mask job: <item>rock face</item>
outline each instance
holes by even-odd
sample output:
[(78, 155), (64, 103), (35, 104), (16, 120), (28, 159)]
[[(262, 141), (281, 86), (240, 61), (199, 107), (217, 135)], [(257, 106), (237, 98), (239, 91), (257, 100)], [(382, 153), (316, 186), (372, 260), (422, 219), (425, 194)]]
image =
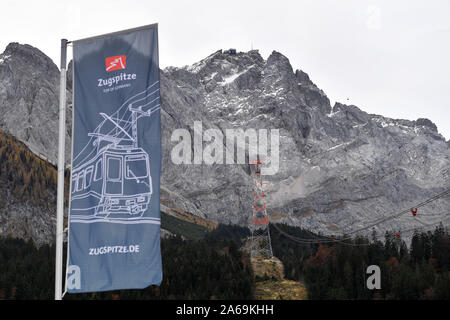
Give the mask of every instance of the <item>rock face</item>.
[[(37, 154), (41, 153), (49, 158), (52, 163), (56, 163), (58, 143), (59, 76), (59, 70), (52, 60), (36, 48), (29, 45), (23, 45), (11, 42), (0, 56), (0, 127), (18, 138)], [(70, 155), (71, 105), (71, 94), (68, 90), (69, 107), (67, 113), (66, 154)]]
[[(447, 188), (450, 168), (450, 150), (447, 143), (430, 120), (421, 118), (416, 121), (396, 120), (366, 113), (354, 106), (337, 103), (332, 107), (325, 93), (316, 86), (305, 72), (298, 70), (294, 72), (287, 58), (274, 51), (266, 61), (255, 51), (230, 56), (219, 51), (194, 65), (181, 68), (167, 68), (162, 72), (164, 159), (163, 183), (165, 187), (185, 197), (189, 202), (198, 204), (197, 208), (215, 220), (245, 224), (250, 213), (251, 203), (251, 181), (246, 166), (232, 165), (210, 166), (190, 165), (184, 167), (172, 164), (169, 157), (170, 128), (192, 128), (194, 120), (202, 121), (204, 131), (208, 128), (219, 128), (223, 131), (228, 128), (280, 128), (280, 171), (275, 175), (265, 177), (270, 212), (284, 222), (327, 234), (349, 232), (365, 226), (371, 222), (411, 207)], [(382, 236), (386, 230), (401, 230), (436, 223), (443, 217), (438, 214), (447, 211), (449, 201), (447, 197), (420, 209), (420, 218), (404, 215), (374, 228)]]
[[(169, 67), (161, 71), (163, 165), (161, 200), (173, 202), (180, 209), (215, 221), (244, 225), (248, 223), (253, 201), (252, 182), (248, 164), (174, 164), (171, 159), (171, 152), (177, 143), (170, 140), (173, 130), (182, 128), (187, 129), (194, 140), (194, 121), (201, 121), (203, 129), (220, 129), (225, 135), (226, 129), (280, 129), (279, 170), (277, 174), (264, 177), (269, 211), (274, 220), (304, 227), (316, 232), (339, 234), (356, 230), (384, 217), (406, 209), (448, 188), (450, 168), (450, 147), (430, 119), (396, 120), (364, 112), (355, 106), (336, 103), (333, 107), (323, 91), (316, 86), (305, 72), (293, 69), (286, 57), (275, 51), (265, 61), (256, 50), (234, 54), (224, 53), (220, 50), (192, 65), (179, 68)], [(36, 48), (11, 43), (0, 57), (0, 126), (50, 158), (56, 159), (58, 87), (58, 68)], [(374, 229), (381, 235), (387, 230), (404, 230), (435, 223), (443, 219), (450, 202), (446, 197), (419, 209), (419, 216), (403, 215), (378, 226)], [(71, 133), (69, 110), (67, 137)], [(67, 151), (71, 142), (67, 138)], [(203, 142), (204, 148), (210, 142)], [(365, 230), (366, 235), (373, 230)]]
[[(55, 227), (56, 221), (54, 211), (37, 206), (33, 206), (28, 203), (18, 203), (10, 199), (12, 198), (8, 195), (4, 199), (3, 197), (2, 202), (6, 202), (6, 205), (2, 205), (2, 209), (0, 211), (0, 236), (10, 236), (27, 240), (32, 239), (37, 246), (47, 243), (52, 243), (55, 238)], [(5, 194), (1, 189), (0, 193)]]

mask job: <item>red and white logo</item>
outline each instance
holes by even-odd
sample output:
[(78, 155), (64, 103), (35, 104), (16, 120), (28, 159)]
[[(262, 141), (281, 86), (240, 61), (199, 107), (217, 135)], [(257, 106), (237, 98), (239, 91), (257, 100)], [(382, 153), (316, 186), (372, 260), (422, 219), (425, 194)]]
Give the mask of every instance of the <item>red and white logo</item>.
[(107, 72), (124, 69), (126, 68), (126, 55), (121, 55), (119, 56), (115, 56), (107, 57), (105, 60), (105, 67)]

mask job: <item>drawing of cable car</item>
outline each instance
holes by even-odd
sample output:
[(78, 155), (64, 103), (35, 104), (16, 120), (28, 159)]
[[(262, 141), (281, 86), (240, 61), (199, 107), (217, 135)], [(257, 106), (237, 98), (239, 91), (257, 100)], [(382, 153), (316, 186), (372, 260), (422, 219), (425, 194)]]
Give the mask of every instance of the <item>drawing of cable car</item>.
[[(152, 191), (152, 183), (150, 173), (150, 165), (149, 158), (146, 152), (142, 148), (130, 149), (117, 149), (106, 147), (93, 158), (79, 167), (74, 169), (72, 175), (72, 200), (71, 204), (72, 210), (81, 213), (88, 213), (94, 211), (94, 216), (112, 218), (117, 217), (132, 216), (137, 217), (142, 216), (150, 202)], [(129, 190), (133, 190), (131, 194)]]
[(137, 131), (139, 118), (148, 117), (160, 109), (159, 98), (159, 89), (151, 89), (156, 83), (145, 90), (129, 99), (112, 115), (100, 114), (104, 119), (93, 132), (89, 133), (91, 140), (75, 158), (77, 164), (72, 168), (71, 191), (71, 220), (89, 222), (103, 218), (112, 219), (132, 219), (142, 217), (149, 206), (153, 190), (149, 155), (143, 148), (139, 147)]

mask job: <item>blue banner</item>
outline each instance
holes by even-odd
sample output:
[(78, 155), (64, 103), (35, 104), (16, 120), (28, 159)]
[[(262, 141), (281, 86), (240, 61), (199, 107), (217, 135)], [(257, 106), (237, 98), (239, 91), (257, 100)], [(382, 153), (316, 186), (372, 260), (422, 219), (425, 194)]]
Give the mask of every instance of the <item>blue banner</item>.
[(158, 39), (157, 24), (118, 33), (73, 42), (74, 99), (72, 170), (71, 174), (68, 265), (66, 275), (66, 291), (72, 293), (138, 288), (144, 288), (150, 285), (160, 285), (162, 278), (160, 243), (160, 176), (161, 166), (160, 93), (158, 55)]

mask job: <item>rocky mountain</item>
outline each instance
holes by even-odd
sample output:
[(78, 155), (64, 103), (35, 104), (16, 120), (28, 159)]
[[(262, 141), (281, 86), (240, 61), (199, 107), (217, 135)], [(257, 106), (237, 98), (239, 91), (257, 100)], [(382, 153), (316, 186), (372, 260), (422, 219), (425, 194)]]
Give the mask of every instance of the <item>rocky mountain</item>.
[[(203, 129), (218, 128), (224, 131), (228, 128), (280, 128), (280, 169), (276, 175), (265, 177), (269, 210), (274, 220), (302, 226), (324, 234), (348, 232), (361, 228), (374, 221), (411, 207), (449, 187), (450, 150), (443, 136), (439, 134), (435, 125), (429, 119), (419, 119), (415, 121), (397, 120), (366, 113), (355, 106), (336, 103), (332, 108), (326, 94), (314, 84), (306, 73), (300, 70), (294, 71), (287, 58), (275, 51), (265, 61), (256, 50), (232, 55), (218, 51), (194, 65), (181, 68), (167, 68), (162, 72), (163, 122), (164, 146), (170, 145), (170, 129), (184, 127), (192, 129), (194, 120), (202, 121)], [(163, 157), (166, 166), (162, 184), (196, 205), (196, 209), (216, 220), (242, 224), (247, 222), (251, 206), (251, 180), (246, 166), (232, 165), (201, 166), (197, 165), (172, 165), (167, 148)], [(386, 230), (404, 230), (438, 222), (448, 210), (449, 198), (444, 198), (420, 209), (420, 218), (406, 215), (377, 226), (376, 231), (381, 235)]]
[[(194, 122), (201, 121), (203, 132), (208, 129), (218, 129), (225, 135), (227, 129), (279, 129), (279, 171), (274, 175), (264, 176), (269, 211), (272, 220), (300, 226), (326, 234), (341, 234), (366, 226), (372, 222), (411, 207), (449, 187), (450, 157), (450, 144), (438, 131), (433, 122), (427, 119), (412, 121), (388, 118), (364, 112), (355, 106), (337, 103), (332, 107), (325, 93), (315, 85), (304, 71), (294, 70), (286, 57), (275, 51), (266, 60), (255, 50), (233, 54), (220, 50), (191, 66), (169, 67), (161, 71), (163, 168), (161, 193), (162, 209), (189, 213), (215, 221), (244, 225), (248, 223), (253, 202), (252, 183), (248, 164), (174, 164), (170, 155), (176, 143), (170, 140), (175, 129), (187, 129), (194, 140)], [(56, 160), (58, 85), (58, 68), (39, 50), (27, 45), (10, 44), (0, 58), (0, 128), (14, 135), (34, 150)], [(444, 219), (450, 203), (449, 198), (442, 198), (420, 209), (418, 216), (404, 215), (375, 227), (379, 235), (388, 230), (404, 230), (432, 225)], [(67, 151), (70, 144), (70, 110), (68, 110)]]
[[(11, 42), (0, 56), (0, 128), (14, 135), (23, 142), (38, 155), (45, 156), (53, 163), (57, 162), (58, 115), (59, 101), (59, 70), (52, 60), (39, 50), (29, 45), (23, 45)], [(68, 88), (67, 130), (66, 135), (66, 154), (70, 155), (71, 115), (71, 87)]]

